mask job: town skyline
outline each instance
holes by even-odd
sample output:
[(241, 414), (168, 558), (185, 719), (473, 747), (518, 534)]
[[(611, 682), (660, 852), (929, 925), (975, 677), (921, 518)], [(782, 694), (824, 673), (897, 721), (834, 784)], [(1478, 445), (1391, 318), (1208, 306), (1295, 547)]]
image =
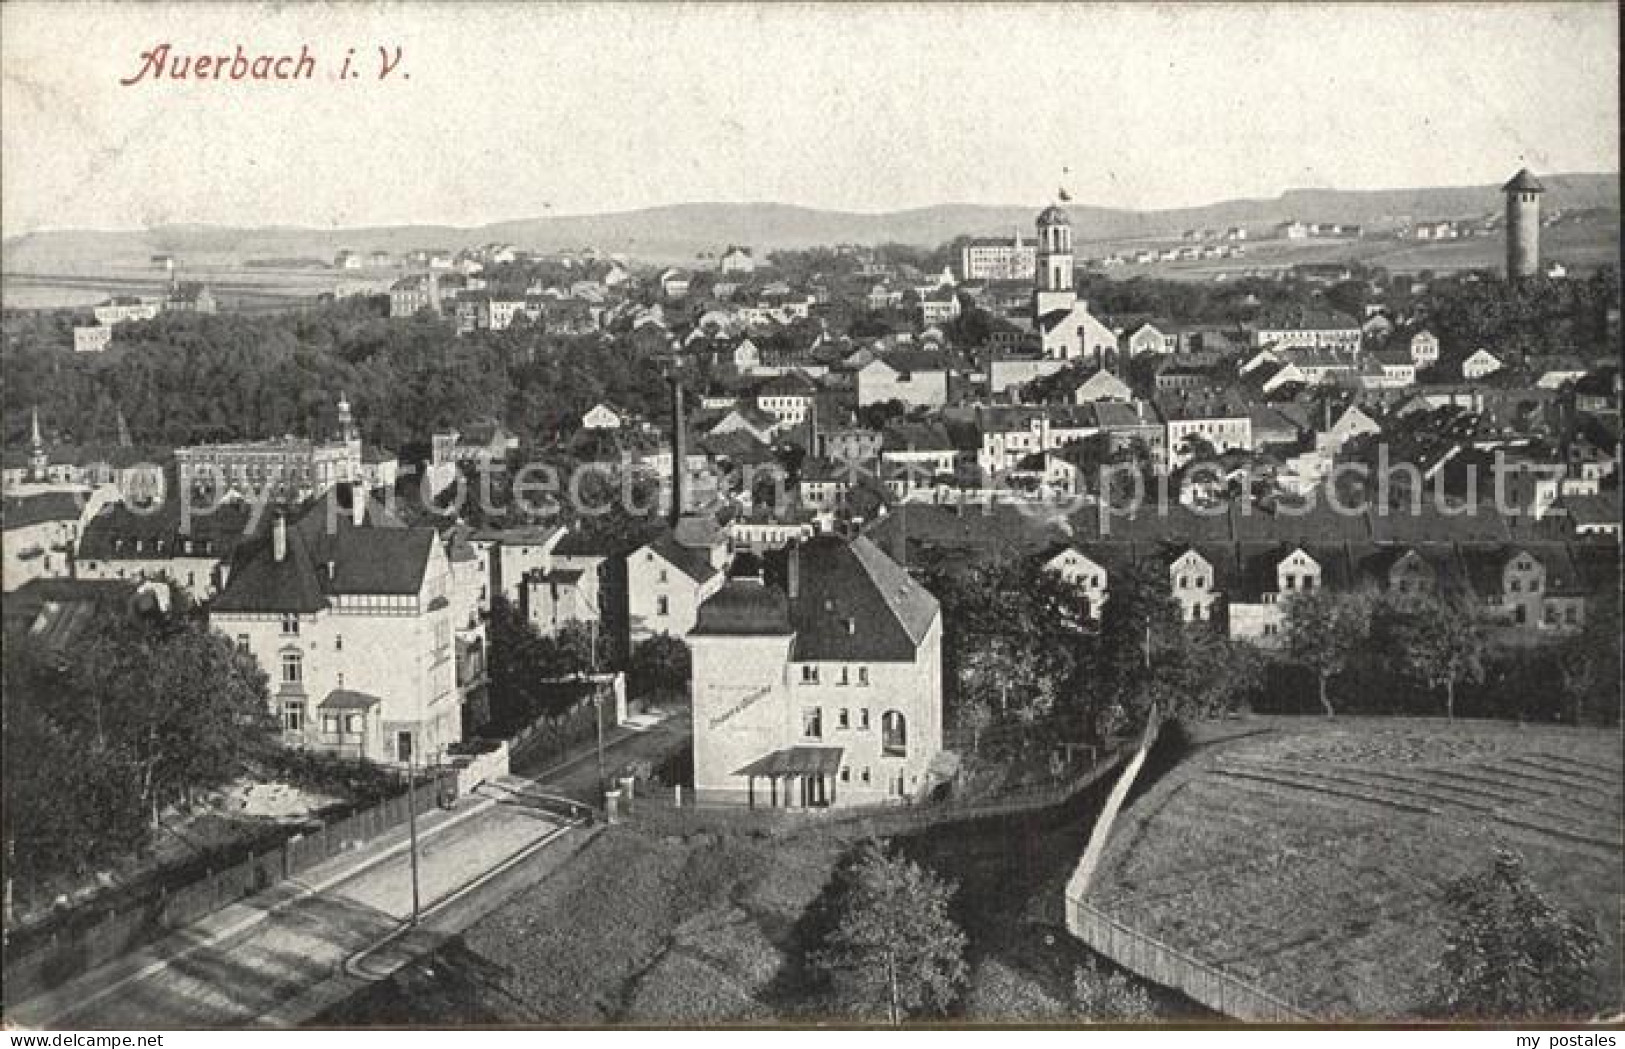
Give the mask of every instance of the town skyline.
[[(817, 5), (781, 9), (558, 6), (524, 19), (502, 4), (454, 14), (434, 7), (355, 9), (217, 7), (124, 11), (92, 5), (100, 33), (64, 51), (64, 9), (24, 3), (6, 6), (5, 236), (60, 229), (136, 229), (175, 224), (333, 228), (434, 224), (468, 227), (532, 217), (599, 215), (687, 202), (780, 203), (823, 210), (876, 214), (953, 203), (1005, 205), (1051, 199), (1063, 184), (1078, 203), (1144, 212), (1271, 197), (1293, 189), (1361, 190), (1492, 183), (1519, 165), (1543, 172), (1617, 172), (1617, 98), (1586, 87), (1617, 73), (1617, 12), (1606, 4), (1365, 7), (1359, 35), (1337, 30), (1340, 12), (1245, 5), (1183, 9), (1105, 5), (842, 9), (838, 22)], [(314, 77), (291, 84), (139, 80), (143, 54), (169, 42), (176, 53), (314, 53)], [(992, 31), (1030, 61), (1019, 75), (978, 56)], [(339, 82), (348, 59), (384, 50), (390, 75)], [(695, 77), (698, 67), (725, 69), (723, 77)], [(560, 46), (587, 36), (593, 49)], [(842, 56), (874, 56), (855, 68)]]

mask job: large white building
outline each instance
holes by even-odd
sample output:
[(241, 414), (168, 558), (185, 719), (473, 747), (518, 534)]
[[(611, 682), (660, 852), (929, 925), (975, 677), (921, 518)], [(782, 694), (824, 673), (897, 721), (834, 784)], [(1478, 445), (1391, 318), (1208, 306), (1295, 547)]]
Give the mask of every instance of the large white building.
[(347, 399), (341, 397), (337, 405), (339, 434), (335, 440), (321, 441), (289, 437), (260, 441), (190, 446), (174, 451), (182, 491), (207, 491), (222, 495), (233, 492), (248, 498), (267, 491), (281, 500), (296, 501), (318, 495), (336, 485), (363, 480), (363, 448)]
[(700, 605), (698, 623), (688, 637), (693, 655), (694, 776), (700, 801), (803, 809), (896, 801), (929, 791), (932, 765), (942, 746), (941, 614), (935, 599), (869, 540), (818, 536), (790, 550), (783, 588), (756, 577), (733, 578)]
[(1019, 229), (1009, 238), (974, 238), (961, 247), (961, 276), (964, 281), (989, 280), (1032, 280), (1036, 269), (1037, 251), (1035, 244), (1024, 242)]
[(457, 621), (451, 565), (433, 528), (392, 526), (357, 498), (345, 512), (329, 513), (324, 503), (292, 522), (279, 514), (266, 535), (245, 548), (209, 611), (211, 625), (255, 656), (269, 675), (273, 704), (287, 744), (390, 763), (435, 762), (462, 736), (462, 702), (457, 663)]

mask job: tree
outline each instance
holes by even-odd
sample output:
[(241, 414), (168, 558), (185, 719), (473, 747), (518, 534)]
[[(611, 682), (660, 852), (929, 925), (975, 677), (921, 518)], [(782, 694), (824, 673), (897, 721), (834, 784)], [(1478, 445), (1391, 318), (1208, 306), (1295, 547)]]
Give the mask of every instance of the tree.
[(516, 729), (535, 717), (546, 701), (542, 686), (547, 655), (543, 647), (543, 640), (533, 626), (505, 596), (499, 594), (493, 600), (488, 622), (488, 692), (492, 723), (501, 730)]
[(1416, 610), (1405, 615), (1398, 631), (1402, 663), (1431, 689), (1444, 688), (1447, 718), (1453, 719), (1457, 686), (1461, 684), (1483, 680), (1485, 643), (1483, 634), (1470, 610), (1458, 602), (1437, 597), (1431, 597), (1424, 600)]
[(852, 867), (844, 875), (835, 928), (825, 937), (825, 946), (810, 959), (814, 970), (830, 979), (844, 1002), (859, 1014), (882, 1008), (894, 1026), (910, 1014), (923, 1010), (943, 1013), (967, 979), (966, 937), (949, 916), (949, 902), (955, 888), (909, 859), (888, 855), (880, 843), (866, 842)]
[(1146, 988), (1121, 971), (1109, 971), (1092, 958), (1086, 965), (1075, 968), (1073, 983), (1073, 1004), (1081, 1019), (1098, 1023), (1152, 1023), (1158, 1018), (1155, 1006)]
[(163, 805), (190, 801), (198, 792), (219, 786), (274, 751), (276, 743), (266, 676), (251, 657), (197, 619), (174, 613), (134, 616), (119, 608), (98, 612), (84, 631), (70, 662), (24, 638), (7, 648), (5, 687), (4, 783), (8, 833), (30, 872), (83, 871), (87, 865), (141, 848)]
[(1546, 901), (1526, 872), (1520, 855), (1508, 849), (1497, 848), (1489, 871), (1461, 877), (1447, 888), (1444, 900), (1448, 918), (1434, 1009), (1451, 1019), (1503, 1022), (1524, 1019), (1553, 1020), (1588, 1016), (1596, 1006), (1596, 966), (1601, 941), (1588, 923)]
[(1328, 694), (1328, 685), (1331, 678), (1345, 671), (1366, 640), (1370, 630), (1371, 610), (1369, 599), (1361, 594), (1320, 590), (1296, 593), (1286, 605), (1287, 652), (1290, 659), (1309, 669), (1317, 679), (1319, 701), (1327, 716), (1336, 716)]
[(633, 650), (628, 670), (629, 681), (634, 695), (643, 695), (663, 693), (687, 696), (692, 673), (692, 659), (689, 647), (682, 638), (663, 633), (644, 640)]

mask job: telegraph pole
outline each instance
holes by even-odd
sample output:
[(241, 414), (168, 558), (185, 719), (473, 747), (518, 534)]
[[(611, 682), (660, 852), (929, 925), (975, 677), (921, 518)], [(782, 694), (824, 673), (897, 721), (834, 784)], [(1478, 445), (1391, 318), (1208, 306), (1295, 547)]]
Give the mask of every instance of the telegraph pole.
[(414, 738), (409, 751), (409, 821), (412, 910), (410, 924), (415, 927), (419, 924), (420, 914), (420, 897), (416, 807), (417, 787), (415, 775), (415, 758), (416, 750)]
[(590, 653), (590, 664), (589, 673), (592, 686), (595, 714), (596, 751), (599, 788), (600, 792), (606, 788), (602, 715), (602, 696), (597, 675), (596, 660), (597, 619), (589, 621)]

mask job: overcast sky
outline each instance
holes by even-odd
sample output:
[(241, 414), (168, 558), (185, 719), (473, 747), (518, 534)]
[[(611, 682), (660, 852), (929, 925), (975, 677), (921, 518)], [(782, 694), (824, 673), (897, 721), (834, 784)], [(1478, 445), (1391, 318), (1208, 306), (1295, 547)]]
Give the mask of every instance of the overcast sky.
[[(328, 226), (415, 223), (470, 225), (510, 218), (617, 210), (684, 201), (772, 201), (869, 212), (952, 202), (1031, 205), (1052, 195), (1064, 169), (1077, 202), (1150, 209), (1275, 194), (1296, 187), (1378, 188), (1498, 182), (1525, 163), (1540, 173), (1618, 170), (1618, 14), (1612, 4), (1018, 6), (622, 5), (158, 4), (78, 5), (25, 1), (0, 4), (1, 221), (7, 235), (39, 228), (123, 228), (175, 222)], [(141, 68), (140, 53), (166, 40), (177, 53), (287, 53), (306, 43), (318, 60), (315, 80), (290, 83), (118, 83)], [(403, 49), (395, 75), (377, 81), (378, 46)], [(348, 48), (362, 79), (336, 78)]]

